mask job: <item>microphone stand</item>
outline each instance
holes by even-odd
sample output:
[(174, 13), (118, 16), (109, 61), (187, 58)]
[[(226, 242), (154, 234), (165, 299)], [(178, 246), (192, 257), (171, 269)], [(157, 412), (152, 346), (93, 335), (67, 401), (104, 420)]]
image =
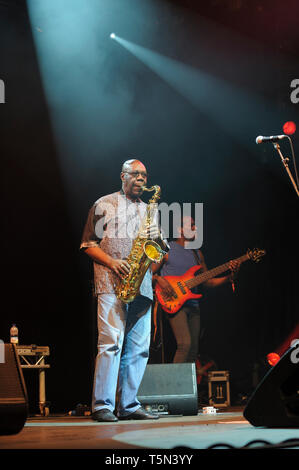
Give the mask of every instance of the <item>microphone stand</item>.
[(274, 148), (276, 149), (286, 170), (289, 177), (296, 192), (298, 197), (299, 197), (299, 191), (295, 181), (290, 171), (288, 164), (289, 158), (283, 156), (280, 150), (280, 147), (278, 143), (273, 143)]

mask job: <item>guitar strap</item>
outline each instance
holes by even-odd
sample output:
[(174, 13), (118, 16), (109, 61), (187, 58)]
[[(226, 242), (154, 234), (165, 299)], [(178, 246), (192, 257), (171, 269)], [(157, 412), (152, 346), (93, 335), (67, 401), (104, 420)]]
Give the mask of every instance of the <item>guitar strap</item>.
[(201, 261), (197, 250), (193, 249), (192, 250), (192, 251), (196, 260), (196, 264), (200, 265), (201, 263)]
[(158, 305), (158, 301), (156, 297), (154, 297), (154, 302), (152, 307), (152, 311), (154, 327), (153, 341), (155, 341), (157, 330), (157, 315)]
[[(198, 250), (192, 249), (193, 254), (196, 260), (196, 264), (199, 265), (201, 265), (201, 261), (199, 255)], [(199, 292), (197, 291), (195, 290), (195, 292)]]

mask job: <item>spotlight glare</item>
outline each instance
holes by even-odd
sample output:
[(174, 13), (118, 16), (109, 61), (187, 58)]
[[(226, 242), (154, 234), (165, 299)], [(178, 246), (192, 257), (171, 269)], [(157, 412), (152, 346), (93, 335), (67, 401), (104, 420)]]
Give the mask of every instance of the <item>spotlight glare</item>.
[(115, 39), (115, 33), (111, 33), (110, 36), (111, 39)]

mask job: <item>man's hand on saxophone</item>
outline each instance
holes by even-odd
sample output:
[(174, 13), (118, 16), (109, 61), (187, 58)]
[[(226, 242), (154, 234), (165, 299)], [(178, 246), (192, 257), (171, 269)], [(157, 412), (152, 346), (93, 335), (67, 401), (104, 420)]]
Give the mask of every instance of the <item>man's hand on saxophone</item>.
[(86, 248), (86, 253), (95, 261), (100, 264), (102, 264), (106, 266), (119, 276), (121, 277), (128, 274), (130, 270), (130, 266), (125, 259), (115, 259), (106, 253), (98, 246), (94, 246)]
[(157, 224), (153, 223), (148, 227), (140, 232), (138, 236), (148, 239), (156, 240), (154, 239), (162, 238), (161, 235), (161, 233)]
[(111, 258), (111, 262), (110, 262), (108, 267), (116, 274), (121, 277), (125, 276), (125, 275), (129, 274), (130, 270), (130, 266), (128, 262), (126, 260), (120, 259), (115, 259)]

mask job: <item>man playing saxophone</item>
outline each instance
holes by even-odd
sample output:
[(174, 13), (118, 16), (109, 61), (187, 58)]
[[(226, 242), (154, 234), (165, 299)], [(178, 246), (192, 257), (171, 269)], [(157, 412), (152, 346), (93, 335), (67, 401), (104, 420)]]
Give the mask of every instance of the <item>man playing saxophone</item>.
[[(149, 353), (151, 322), (151, 306), (153, 297), (151, 266), (145, 273), (138, 294), (133, 300), (128, 303), (122, 301), (117, 294), (118, 285), (130, 272), (129, 255), (136, 236), (140, 234), (140, 227), (146, 215), (147, 205), (140, 199), (147, 182), (147, 170), (141, 161), (133, 159), (125, 162), (122, 167), (121, 176), (122, 185), (120, 191), (102, 197), (95, 202), (89, 212), (83, 234), (80, 248), (93, 260), (95, 292), (97, 296), (98, 352), (96, 359), (92, 399), (92, 418), (97, 421), (114, 422), (120, 419), (155, 419), (159, 416), (143, 409), (137, 398), (137, 393), (146, 368)], [(163, 241), (157, 224), (154, 220), (143, 236)]]

